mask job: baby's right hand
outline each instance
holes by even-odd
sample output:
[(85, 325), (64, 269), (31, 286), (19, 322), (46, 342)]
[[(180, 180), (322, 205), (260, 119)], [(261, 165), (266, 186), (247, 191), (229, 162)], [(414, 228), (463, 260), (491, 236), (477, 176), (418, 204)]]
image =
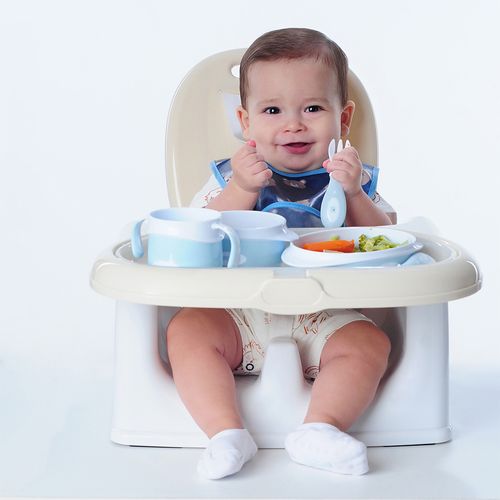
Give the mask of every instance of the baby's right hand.
[(267, 166), (262, 155), (258, 154), (256, 150), (256, 141), (250, 140), (238, 150), (231, 159), (231, 164), (233, 172), (231, 181), (239, 186), (242, 190), (253, 193), (258, 193), (263, 187), (267, 185), (269, 180), (272, 176), (272, 172)]

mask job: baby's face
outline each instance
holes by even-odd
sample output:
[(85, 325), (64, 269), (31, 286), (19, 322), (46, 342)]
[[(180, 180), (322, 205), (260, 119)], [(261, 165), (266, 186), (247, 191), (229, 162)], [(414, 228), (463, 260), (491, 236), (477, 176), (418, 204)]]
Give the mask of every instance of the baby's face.
[(353, 108), (346, 109), (341, 106), (336, 75), (332, 69), (314, 59), (293, 59), (291, 60), (263, 61), (255, 63), (249, 68), (248, 81), (248, 93), (246, 110), (241, 107), (238, 114), (245, 139), (255, 141), (258, 154), (264, 155), (265, 161), (284, 172), (301, 172), (319, 168), (327, 157), (328, 144), (332, 138), (339, 139), (341, 135), (347, 134)]

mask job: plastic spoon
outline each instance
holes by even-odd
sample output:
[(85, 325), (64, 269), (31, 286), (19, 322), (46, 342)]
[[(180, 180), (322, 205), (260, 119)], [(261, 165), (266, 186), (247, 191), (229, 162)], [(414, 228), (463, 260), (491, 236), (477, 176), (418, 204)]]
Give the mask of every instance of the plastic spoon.
[[(328, 187), (324, 195), (321, 206), (320, 213), (322, 223), (325, 228), (330, 228), (341, 227), (345, 221), (346, 213), (346, 198), (341, 184), (333, 178), (330, 173), (330, 178)], [(331, 161), (336, 151), (336, 142), (333, 138), (328, 147), (328, 156)], [(337, 153), (343, 149), (343, 144), (342, 139), (340, 139), (337, 148)], [(350, 146), (349, 141), (346, 141), (346, 147)]]

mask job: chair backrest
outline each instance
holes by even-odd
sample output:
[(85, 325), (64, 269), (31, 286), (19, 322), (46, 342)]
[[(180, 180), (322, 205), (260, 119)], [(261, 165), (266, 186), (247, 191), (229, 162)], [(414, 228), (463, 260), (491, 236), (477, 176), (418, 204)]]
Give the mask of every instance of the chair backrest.
[[(180, 84), (172, 101), (167, 122), (166, 145), (166, 172), (168, 196), (171, 206), (187, 206), (193, 197), (203, 186), (210, 175), (209, 164), (213, 159), (230, 158), (241, 145), (241, 141), (231, 127), (230, 108), (228, 101), (235, 97), (239, 100), (239, 79), (235, 70), (238, 66), (245, 49), (236, 49), (219, 53), (202, 60), (186, 76)], [(348, 77), (348, 95), (357, 104), (349, 136), (352, 145), (356, 147), (363, 162), (372, 165), (378, 165), (377, 137), (375, 119), (369, 98), (359, 79), (350, 71)]]

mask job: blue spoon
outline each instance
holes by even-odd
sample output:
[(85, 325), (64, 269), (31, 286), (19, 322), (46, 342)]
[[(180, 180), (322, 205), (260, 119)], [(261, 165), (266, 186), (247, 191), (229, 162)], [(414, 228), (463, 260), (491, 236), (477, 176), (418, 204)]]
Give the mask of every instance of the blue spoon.
[[(320, 213), (322, 223), (325, 228), (330, 228), (341, 227), (345, 221), (346, 213), (346, 198), (341, 184), (330, 175), (329, 185), (324, 195), (321, 206)], [(336, 151), (336, 142), (333, 138), (328, 147), (328, 156), (331, 161)], [(337, 151), (341, 151), (343, 148), (343, 143), (341, 138), (338, 144)], [(346, 141), (346, 147), (350, 146), (349, 141)]]

